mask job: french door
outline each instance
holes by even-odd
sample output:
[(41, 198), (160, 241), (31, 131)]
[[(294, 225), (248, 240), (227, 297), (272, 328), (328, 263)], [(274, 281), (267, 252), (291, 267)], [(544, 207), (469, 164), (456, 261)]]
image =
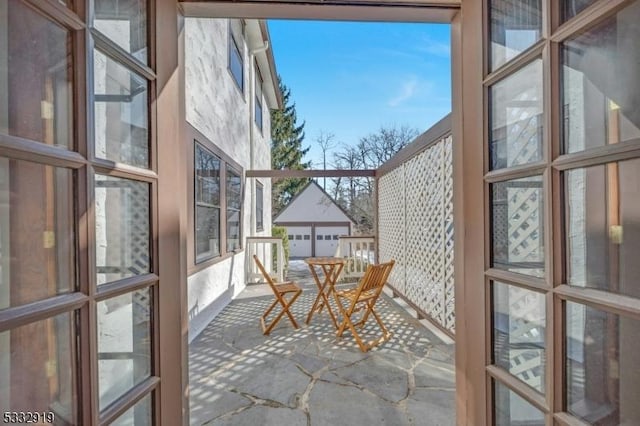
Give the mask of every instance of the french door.
[(149, 425), (159, 418), (159, 357), (158, 174), (155, 125), (156, 77), (153, 50), (154, 7), (150, 0), (58, 0), (7, 0), (0, 2), (0, 411), (7, 417), (6, 422), (72, 425), (116, 424), (125, 425)]
[(600, 425), (640, 424), (640, 222), (640, 1), (553, 0), (488, 0), (484, 2), (484, 71), (482, 80), (484, 107), (484, 283), (484, 315), (486, 421), (501, 425), (595, 424)]

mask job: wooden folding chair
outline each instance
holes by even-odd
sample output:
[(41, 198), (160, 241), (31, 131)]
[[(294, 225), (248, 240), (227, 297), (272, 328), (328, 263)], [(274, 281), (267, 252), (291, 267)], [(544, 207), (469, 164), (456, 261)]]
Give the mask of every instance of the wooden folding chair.
[[(364, 275), (356, 288), (336, 291), (334, 293), (336, 303), (342, 315), (342, 321), (336, 336), (341, 337), (347, 327), (350, 329), (360, 348), (363, 352), (367, 352), (369, 349), (382, 343), (389, 339), (393, 335), (387, 329), (374, 309), (375, 304), (383, 288), (394, 265), (395, 261), (391, 260), (390, 262), (376, 265), (369, 265)], [(364, 342), (357, 331), (356, 327), (362, 327), (367, 321), (369, 314), (373, 315), (383, 333), (381, 337), (368, 342)], [(360, 311), (364, 311), (361, 320), (355, 323), (352, 320), (352, 315)], [(342, 303), (345, 301), (346, 305)]]
[[(296, 329), (299, 327), (295, 319), (289, 310), (290, 307), (302, 292), (302, 289), (295, 283), (291, 281), (283, 283), (276, 283), (273, 279), (267, 272), (257, 256), (253, 254), (253, 257), (260, 271), (273, 291), (276, 298), (263, 314), (261, 318), (261, 324), (264, 335), (268, 335), (282, 317), (285, 313), (286, 314)], [(267, 325), (266, 324), (267, 317), (278, 303), (282, 306), (282, 309), (276, 317)], [(289, 293), (293, 293), (293, 296), (287, 301), (284, 296)]]

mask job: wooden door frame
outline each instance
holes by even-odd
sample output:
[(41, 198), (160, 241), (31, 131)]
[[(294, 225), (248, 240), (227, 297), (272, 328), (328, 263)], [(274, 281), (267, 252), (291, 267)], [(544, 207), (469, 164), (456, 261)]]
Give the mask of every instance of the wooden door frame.
[[(489, 74), (487, 64), (488, 27), (485, 23), (488, 0), (420, 0), (398, 3), (391, 0), (335, 2), (331, 0), (320, 3), (298, 0), (266, 1), (195, 1), (179, 3), (180, 13), (175, 0), (157, 0), (157, 48), (164, 54), (158, 57), (158, 106), (159, 194), (174, 194), (186, 187), (185, 148), (184, 75), (175, 52), (183, 45), (177, 40), (183, 36), (180, 15), (203, 17), (272, 18), (406, 22), (450, 22), (452, 34), (452, 75), (453, 105), (452, 118), (454, 179), (456, 354), (456, 411), (458, 424), (482, 425), (492, 422), (491, 393), (491, 346), (489, 280), (486, 274), (489, 268), (489, 183), (485, 181), (488, 131), (486, 87), (502, 78), (534, 56), (540, 55), (544, 60), (544, 111), (546, 127), (544, 160), (540, 162), (547, 191), (545, 203), (547, 283), (536, 287), (547, 295), (547, 336), (558, 340), (562, 333), (561, 319), (564, 300), (574, 300), (610, 312), (640, 318), (640, 311), (635, 300), (626, 296), (601, 294), (563, 284), (563, 265), (561, 236), (562, 206), (560, 174), (563, 170), (600, 163), (605, 156), (613, 161), (639, 157), (640, 146), (608, 147), (588, 153), (560, 155), (557, 146), (560, 125), (559, 97), (558, 44), (586, 26), (629, 4), (629, 0), (599, 1), (563, 26), (547, 12), (556, 4), (555, 0), (543, 0), (543, 36), (545, 40), (497, 72)], [(162, 380), (160, 394), (163, 421), (167, 424), (188, 423), (186, 284), (186, 204), (178, 196), (159, 199), (161, 285), (160, 290), (160, 340)], [(547, 356), (549, 363), (547, 378), (560, 377), (547, 383), (546, 393), (554, 396), (534, 403), (547, 406), (546, 423), (577, 424), (575, 419), (562, 412), (562, 344), (554, 344)], [(512, 171), (493, 173), (496, 180), (504, 179)], [(517, 381), (509, 381), (501, 376), (502, 380), (517, 388)]]
[(159, 364), (161, 381), (156, 402), (157, 424), (172, 425), (189, 425), (188, 375), (187, 256), (187, 163), (185, 96), (185, 84), (184, 67), (180, 66), (184, 57), (184, 21), (175, 0), (156, 0), (156, 20), (152, 24), (155, 28), (157, 57), (156, 70), (157, 75), (156, 96), (157, 125), (158, 179), (159, 238), (158, 249), (160, 282), (159, 289), (159, 331), (158, 340), (160, 357)]
[(485, 189), (482, 177), (484, 173), (484, 146), (482, 142), (484, 131), (483, 81), (484, 57), (483, 1), (462, 0), (462, 13), (457, 15), (452, 22), (452, 89), (453, 180), (454, 242), (454, 273), (456, 352), (456, 415), (458, 424), (485, 424), (490, 407), (485, 369), (487, 364), (490, 335), (485, 324), (488, 300), (485, 290), (484, 272), (486, 264), (485, 245), (485, 230), (488, 224), (488, 218), (485, 214)]

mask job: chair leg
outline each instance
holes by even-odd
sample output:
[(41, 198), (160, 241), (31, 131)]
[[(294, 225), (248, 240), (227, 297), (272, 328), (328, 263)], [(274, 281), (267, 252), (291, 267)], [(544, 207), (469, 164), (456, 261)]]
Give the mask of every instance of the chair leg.
[(365, 324), (368, 318), (370, 313), (373, 309), (373, 308), (375, 301), (374, 299), (373, 304), (371, 301), (367, 302), (366, 301), (367, 307), (362, 319), (358, 324), (362, 326)]
[(348, 314), (336, 293), (334, 291), (333, 295), (340, 314), (341, 314), (343, 319), (341, 323), (337, 328), (338, 328), (336, 334), (337, 337), (342, 337), (343, 334), (345, 330), (346, 324), (347, 326), (346, 321), (345, 319), (349, 317), (351, 315)]
[[(289, 310), (289, 308), (302, 292), (301, 290), (298, 290), (288, 302), (281, 296), (276, 299), (265, 312), (261, 318), (261, 323), (264, 335), (269, 335), (272, 330), (282, 317), (286, 314), (292, 323), (295, 329), (298, 329), (299, 327), (293, 316)], [(274, 319), (270, 322), (268, 326), (266, 324), (266, 319), (267, 317), (278, 302), (282, 305), (282, 309)]]
[(279, 321), (282, 317), (284, 315), (285, 311), (283, 308), (278, 314), (265, 329), (263, 327), (263, 333), (264, 335), (268, 335)]
[(383, 332), (384, 335), (387, 336), (391, 337), (392, 335), (392, 333), (388, 331), (384, 324), (378, 315), (372, 307), (371, 312), (373, 314), (376, 321), (380, 327)]
[(267, 309), (262, 316), (266, 319), (266, 318), (271, 312), (278, 302), (279, 300), (277, 299), (273, 301), (273, 302)]
[(346, 322), (346, 316), (343, 315), (343, 319), (336, 333), (337, 337), (342, 337), (343, 334), (347, 325)]
[(349, 321), (348, 325), (356, 341), (362, 352), (367, 352), (369, 348), (360, 336), (356, 328), (350, 320)]
[[(345, 311), (343, 305), (336, 300), (343, 316), (343, 319), (337, 332), (337, 337), (341, 337), (348, 326), (362, 352), (366, 352), (373, 347), (377, 346), (386, 341), (392, 336), (374, 309), (375, 301), (367, 304), (367, 311), (363, 314), (363, 319), (354, 324), (351, 320), (351, 316), (355, 304), (350, 305), (349, 311)], [(369, 314), (373, 314), (374, 318), (382, 331), (382, 336), (367, 342), (363, 341), (356, 327), (359, 326), (363, 326), (368, 318)]]
[(367, 342), (367, 349), (377, 346), (385, 342), (390, 339), (393, 335), (393, 333), (389, 332), (382, 321), (379, 316), (376, 312), (372, 307), (371, 311), (383, 334), (378, 338)]
[(292, 323), (295, 329), (299, 329), (299, 326), (292, 314), (288, 309), (294, 302), (299, 296), (302, 292), (302, 290), (297, 290), (294, 294), (289, 301), (286, 306), (286, 312), (285, 312), (289, 319)]
[(367, 349), (363, 341), (360, 337), (351, 319), (351, 315), (352, 315), (356, 305), (355, 301), (350, 303), (348, 310), (345, 310), (344, 307), (337, 296), (334, 295), (339, 309), (342, 315), (342, 321), (336, 333), (337, 338), (342, 337), (342, 336), (347, 326), (352, 333), (356, 341), (362, 352), (366, 352)]
[(341, 337), (344, 332), (346, 327), (348, 327), (355, 339), (362, 352), (366, 352), (367, 349), (356, 328), (348, 315), (345, 315), (339, 329), (337, 333), (337, 337)]
[(346, 328), (348, 325), (347, 321), (351, 322), (350, 321), (347, 316), (343, 316), (343, 318), (342, 322), (339, 327), (336, 333), (337, 338), (338, 337), (342, 337), (342, 336), (346, 330)]

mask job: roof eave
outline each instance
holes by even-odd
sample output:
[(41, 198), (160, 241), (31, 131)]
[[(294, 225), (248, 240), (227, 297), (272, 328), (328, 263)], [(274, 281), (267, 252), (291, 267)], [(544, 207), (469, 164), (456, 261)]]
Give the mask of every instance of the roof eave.
[(273, 83), (273, 87), (277, 105), (278, 110), (283, 108), (283, 99), (278, 80), (278, 76), (273, 52), (273, 44), (271, 41), (270, 34), (268, 29), (268, 25), (266, 20), (259, 20), (260, 29), (261, 31), (263, 40), (269, 42), (269, 47), (266, 52), (266, 56), (269, 66), (270, 78)]

